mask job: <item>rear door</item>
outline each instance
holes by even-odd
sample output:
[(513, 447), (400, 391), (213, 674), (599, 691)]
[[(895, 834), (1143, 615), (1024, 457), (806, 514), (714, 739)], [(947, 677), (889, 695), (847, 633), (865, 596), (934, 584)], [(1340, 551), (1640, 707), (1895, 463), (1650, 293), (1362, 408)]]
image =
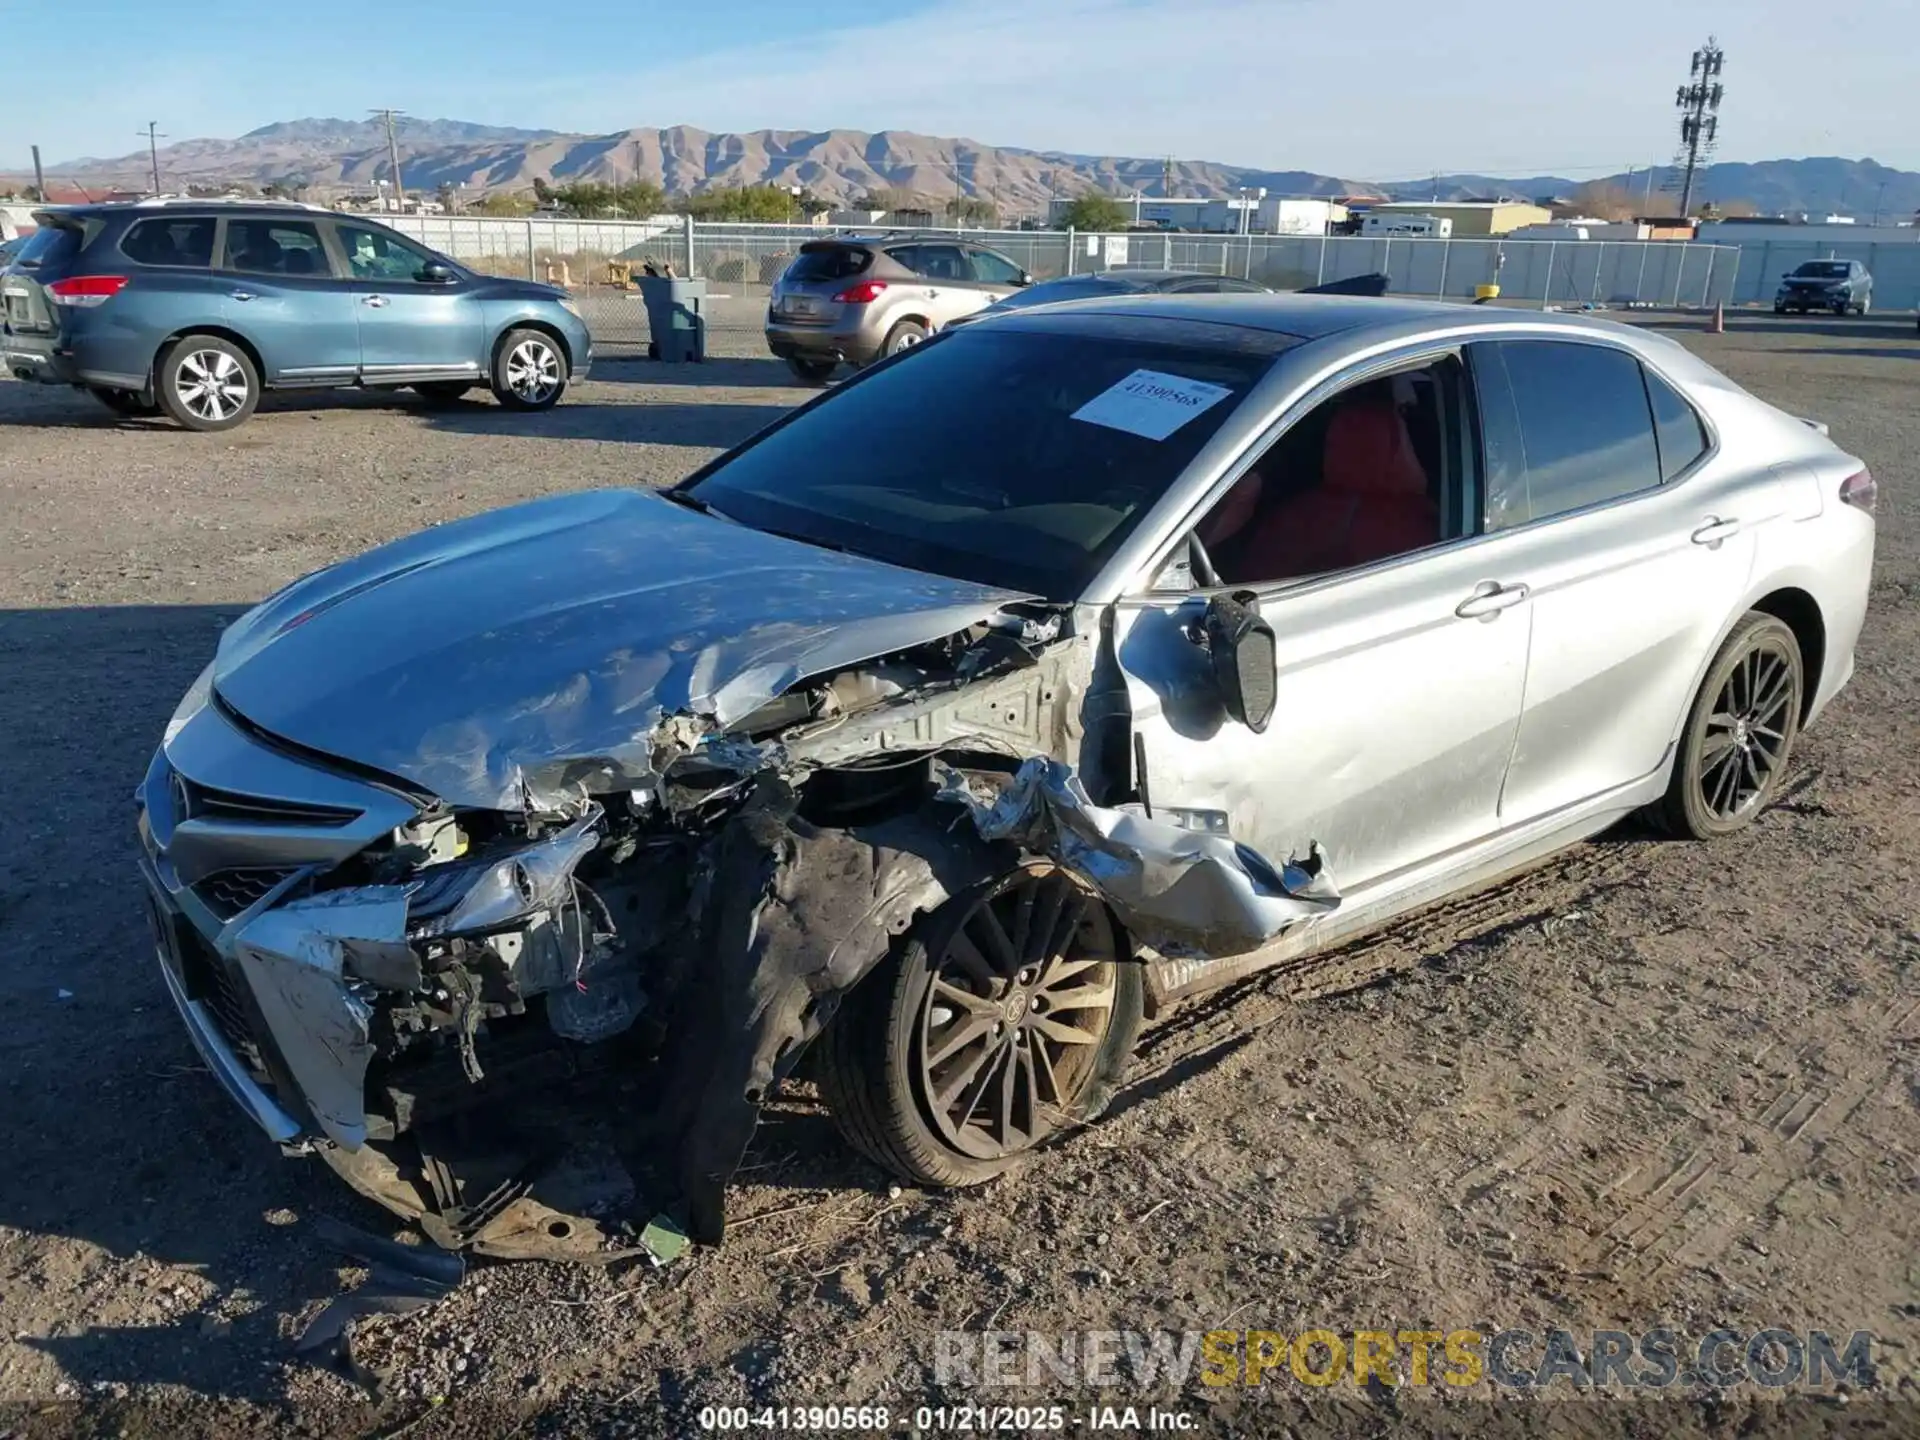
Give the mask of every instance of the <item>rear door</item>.
[(1532, 625), (1524, 705), (1500, 804), (1502, 826), (1527, 822), (1650, 776), (1661, 767), (1703, 665), (1746, 588), (1755, 550), (1756, 497), (1741, 476), (1711, 463), (1708, 431), (1684, 397), (1631, 353), (1601, 341), (1519, 340), (1469, 346), (1486, 446), (1485, 527), (1507, 573), (1526, 589)]
[(353, 295), (343, 276), (336, 275), (317, 220), (303, 215), (228, 217), (223, 224), (218, 270), (225, 287), (222, 308), (226, 321), (252, 342), (262, 359), (266, 383), (285, 386), (338, 384), (352, 381), (359, 368), (360, 345)]
[(918, 283), (907, 286), (936, 332), (950, 321), (983, 308), (991, 299), (974, 280), (972, 266), (965, 249), (958, 244), (938, 242), (921, 242), (889, 249), (888, 256), (912, 273)]
[[(366, 383), (404, 383), (412, 379), (478, 377), (484, 370), (485, 340), (480, 306), (473, 297), (473, 281), (456, 267), (382, 226), (341, 221), (332, 226), (351, 280), (358, 326), (361, 374)], [(451, 282), (432, 282), (421, 279), (425, 266), (435, 262), (447, 265), (455, 277)]]

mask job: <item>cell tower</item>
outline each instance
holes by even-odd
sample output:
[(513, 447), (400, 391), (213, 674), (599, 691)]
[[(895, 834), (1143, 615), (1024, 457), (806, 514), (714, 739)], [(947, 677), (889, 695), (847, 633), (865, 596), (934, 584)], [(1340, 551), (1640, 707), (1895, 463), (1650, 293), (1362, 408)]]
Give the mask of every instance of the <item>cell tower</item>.
[(1710, 163), (1717, 141), (1718, 112), (1723, 96), (1723, 86), (1719, 78), (1724, 68), (1724, 53), (1711, 35), (1704, 47), (1693, 52), (1689, 83), (1677, 88), (1676, 107), (1680, 112), (1680, 143), (1675, 155), (1674, 169), (1680, 173), (1677, 183), (1671, 175), (1664, 189), (1680, 189), (1680, 215), (1684, 219), (1690, 212), (1698, 172)]

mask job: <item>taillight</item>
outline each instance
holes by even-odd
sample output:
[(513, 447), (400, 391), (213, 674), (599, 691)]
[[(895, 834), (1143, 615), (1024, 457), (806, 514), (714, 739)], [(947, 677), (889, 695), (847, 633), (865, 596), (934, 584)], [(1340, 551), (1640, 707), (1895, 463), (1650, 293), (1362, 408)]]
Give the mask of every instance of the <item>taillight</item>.
[(837, 303), (864, 304), (874, 302), (887, 287), (888, 282), (877, 280), (867, 280), (858, 283), (837, 294), (834, 299)]
[(90, 308), (98, 306), (121, 291), (129, 282), (129, 277), (113, 275), (75, 276), (54, 282), (44, 288), (48, 298), (55, 304), (79, 308)]
[(1869, 469), (1864, 468), (1843, 480), (1839, 492), (1839, 499), (1844, 503), (1860, 509), (1870, 515), (1874, 513), (1877, 499), (1877, 484)]

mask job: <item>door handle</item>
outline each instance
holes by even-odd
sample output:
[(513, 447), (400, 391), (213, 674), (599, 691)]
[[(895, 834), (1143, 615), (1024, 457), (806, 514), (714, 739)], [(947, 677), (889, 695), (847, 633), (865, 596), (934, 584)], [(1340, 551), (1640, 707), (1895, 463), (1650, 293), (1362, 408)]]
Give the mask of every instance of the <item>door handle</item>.
[(1700, 527), (1693, 531), (1690, 538), (1694, 544), (1713, 546), (1740, 533), (1743, 524), (1736, 518), (1722, 518), (1710, 516)]
[(388, 298), (383, 295), (367, 295), (361, 300), (364, 305), (374, 308), (386, 307), (389, 303)]
[(1529, 593), (1529, 587), (1524, 584), (1505, 586), (1497, 582), (1487, 581), (1476, 586), (1474, 593), (1456, 607), (1455, 614), (1463, 618), (1489, 618), (1525, 600)]
[(237, 290), (231, 293), (230, 298), (235, 301), (242, 302), (247, 302), (257, 298), (256, 293), (243, 290)]

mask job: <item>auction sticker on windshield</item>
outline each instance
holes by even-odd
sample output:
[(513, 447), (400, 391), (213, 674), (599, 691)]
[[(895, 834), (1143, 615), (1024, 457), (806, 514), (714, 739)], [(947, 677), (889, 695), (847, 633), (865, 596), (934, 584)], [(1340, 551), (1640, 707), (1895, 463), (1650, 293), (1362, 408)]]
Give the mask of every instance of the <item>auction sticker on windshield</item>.
[(1165, 440), (1186, 423), (1233, 393), (1227, 387), (1147, 369), (1138, 369), (1084, 404), (1071, 418), (1156, 440)]

